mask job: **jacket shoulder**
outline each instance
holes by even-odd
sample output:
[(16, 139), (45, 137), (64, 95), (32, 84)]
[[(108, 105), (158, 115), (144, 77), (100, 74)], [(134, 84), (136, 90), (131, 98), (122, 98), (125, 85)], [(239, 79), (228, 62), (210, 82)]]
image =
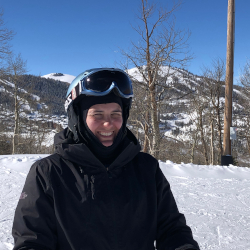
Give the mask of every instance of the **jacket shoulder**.
[(144, 170), (147, 169), (153, 170), (155, 173), (159, 166), (158, 160), (149, 154), (143, 152), (139, 152), (135, 158), (136, 161), (138, 166), (142, 167)]
[(60, 167), (60, 156), (56, 154), (53, 154), (38, 160), (32, 164), (26, 179), (26, 183), (33, 183), (34, 181), (38, 181), (42, 184), (44, 191), (48, 191), (50, 186), (51, 186), (51, 175), (52, 169), (57, 168), (59, 165)]
[(33, 167), (38, 168), (36, 167), (46, 168), (52, 164), (54, 163), (52, 162), (58, 161), (60, 160), (60, 156), (58, 154), (54, 153), (55, 154), (52, 154), (43, 158), (42, 158), (38, 160), (34, 163), (32, 165), (32, 169)]
[(147, 153), (141, 152), (139, 152), (137, 156), (139, 159), (146, 161), (151, 163), (158, 164), (158, 160), (151, 155)]
[(58, 166), (60, 163), (60, 158), (61, 158), (57, 153), (50, 155), (41, 159), (40, 159), (33, 163), (30, 169), (30, 173), (42, 173), (46, 176), (50, 176), (49, 175), (51, 171), (52, 166)]

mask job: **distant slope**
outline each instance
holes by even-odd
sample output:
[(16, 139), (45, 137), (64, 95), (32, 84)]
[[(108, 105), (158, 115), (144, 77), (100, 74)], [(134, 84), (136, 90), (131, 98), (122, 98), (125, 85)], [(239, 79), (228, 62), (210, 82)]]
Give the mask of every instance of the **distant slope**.
[[(26, 101), (22, 108), (22, 118), (27, 118), (30, 120), (37, 120), (46, 119), (48, 122), (53, 121), (53, 123), (61, 123), (63, 120), (63, 127), (65, 127), (68, 121), (64, 121), (66, 117), (64, 106), (65, 98), (69, 84), (68, 82), (56, 80), (50, 78), (40, 77), (32, 75), (23, 75), (20, 79), (19, 91), (18, 95), (25, 93), (30, 93), (30, 98), (28, 95), (25, 97)], [(8, 126), (4, 125), (4, 127), (8, 127), (12, 132), (14, 123), (14, 98), (13, 94), (14, 90), (14, 84), (6, 80), (0, 80), (0, 118), (1, 116), (0, 129), (1, 127), (1, 123), (8, 123)]]
[[(165, 67), (161, 72), (166, 74), (169, 72), (171, 76), (165, 77), (161, 75), (158, 80), (159, 84), (171, 86), (162, 95), (164, 101), (159, 110), (160, 130), (170, 142), (179, 142), (183, 149), (193, 141), (190, 133), (197, 131), (196, 126), (197, 117), (195, 108), (191, 103), (194, 97), (195, 91), (201, 85), (204, 90), (208, 88), (202, 76), (195, 75), (183, 69), (171, 68)], [(67, 91), (70, 83), (74, 78), (74, 76), (60, 73), (53, 73), (40, 77), (32, 75), (23, 75), (20, 79), (19, 91), (21, 96), (22, 93), (30, 93), (30, 96), (25, 99), (22, 109), (21, 119), (23, 124), (22, 131), (27, 132), (30, 125), (42, 128), (41, 123), (46, 124), (48, 131), (60, 126), (63, 128), (67, 127), (68, 121), (64, 106)], [(2, 140), (5, 144), (1, 146), (1, 132), (7, 133), (13, 132), (14, 124), (14, 85), (7, 76), (6, 79), (0, 79), (0, 149), (6, 147), (6, 139)], [(233, 94), (233, 106), (234, 122), (239, 128), (242, 124), (244, 116), (244, 102), (249, 102), (249, 98), (245, 95), (244, 88), (240, 86), (234, 85)], [(133, 80), (136, 93), (140, 93), (140, 85), (135, 84), (144, 80), (136, 67), (127, 71)], [(138, 95), (138, 102), (138, 106), (133, 106), (135, 110), (131, 109), (130, 118), (134, 119), (132, 114), (137, 115), (139, 108), (145, 104), (143, 96)], [(208, 104), (204, 110), (204, 128), (207, 132), (207, 136), (209, 136), (210, 128), (207, 122), (210, 110)], [(240, 134), (240, 130), (238, 130), (239, 137), (242, 144), (241, 150), (245, 149), (245, 136)], [(222, 90), (219, 98), (221, 103), (224, 104), (225, 94), (224, 86), (222, 86)], [(137, 135), (143, 137), (143, 130), (138, 129)], [(189, 155), (184, 150), (182, 155)], [(133, 127), (130, 120), (127, 122)], [(49, 144), (54, 144), (52, 139)], [(198, 144), (197, 148), (200, 148), (200, 144)], [(175, 154), (178, 159), (179, 154)], [(134, 100), (136, 100), (137, 96), (135, 95)], [(176, 161), (172, 156), (172, 160)]]
[(45, 78), (49, 79), (48, 78), (60, 81), (69, 83), (69, 84), (74, 80), (75, 76), (67, 74), (57, 73), (52, 73), (42, 76), (41, 77)]

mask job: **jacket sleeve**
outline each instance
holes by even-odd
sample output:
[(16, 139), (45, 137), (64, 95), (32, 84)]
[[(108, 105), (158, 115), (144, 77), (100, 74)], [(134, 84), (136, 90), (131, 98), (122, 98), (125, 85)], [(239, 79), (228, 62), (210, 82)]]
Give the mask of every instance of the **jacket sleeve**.
[(50, 194), (49, 181), (49, 170), (48, 164), (44, 164), (45, 160), (40, 162), (33, 164), (28, 175), (21, 195), (15, 213), (12, 231), (12, 234), (14, 238), (14, 246), (13, 250), (49, 250), (56, 249), (56, 231), (55, 218), (53, 206), (53, 200)]
[(168, 182), (160, 169), (158, 165), (156, 172), (157, 198), (157, 208), (158, 212), (157, 217), (157, 233), (156, 246), (157, 250), (181, 250), (194, 249), (199, 250), (199, 247), (197, 243), (193, 238), (191, 230), (186, 224), (185, 216), (179, 212)]

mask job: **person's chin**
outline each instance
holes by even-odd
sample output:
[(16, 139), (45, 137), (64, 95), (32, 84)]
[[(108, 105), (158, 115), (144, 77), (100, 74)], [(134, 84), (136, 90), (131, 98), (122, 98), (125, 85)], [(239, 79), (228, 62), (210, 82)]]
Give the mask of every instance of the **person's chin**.
[(108, 147), (112, 145), (113, 143), (113, 141), (103, 141), (102, 144), (106, 147)]

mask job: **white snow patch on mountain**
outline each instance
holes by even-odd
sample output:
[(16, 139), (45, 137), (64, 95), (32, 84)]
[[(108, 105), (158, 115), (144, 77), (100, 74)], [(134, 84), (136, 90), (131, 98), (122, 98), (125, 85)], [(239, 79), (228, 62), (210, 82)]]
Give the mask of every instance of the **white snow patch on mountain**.
[(61, 74), (63, 75), (56, 73), (52, 73), (45, 75), (41, 76), (41, 77), (49, 79), (47, 78), (49, 78), (60, 81), (69, 83), (70, 84), (75, 78), (75, 76), (67, 74)]

